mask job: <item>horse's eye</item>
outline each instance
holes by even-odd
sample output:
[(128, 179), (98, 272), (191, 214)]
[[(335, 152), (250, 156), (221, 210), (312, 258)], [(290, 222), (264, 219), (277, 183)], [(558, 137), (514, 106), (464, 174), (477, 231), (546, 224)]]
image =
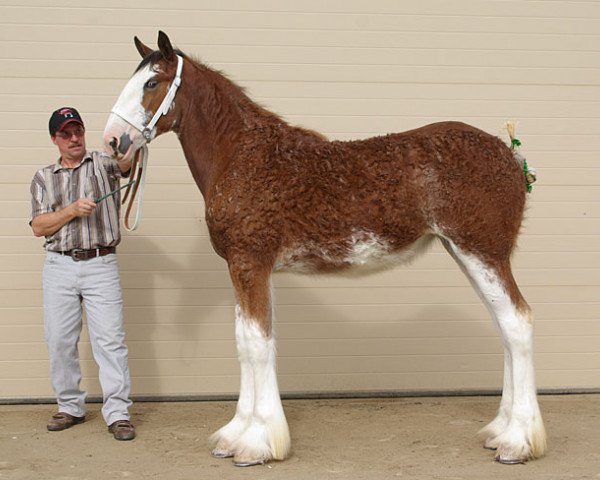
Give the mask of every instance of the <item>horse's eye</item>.
[(146, 89), (154, 89), (158, 85), (158, 81), (155, 80), (155, 79), (151, 79), (147, 81), (144, 87)]

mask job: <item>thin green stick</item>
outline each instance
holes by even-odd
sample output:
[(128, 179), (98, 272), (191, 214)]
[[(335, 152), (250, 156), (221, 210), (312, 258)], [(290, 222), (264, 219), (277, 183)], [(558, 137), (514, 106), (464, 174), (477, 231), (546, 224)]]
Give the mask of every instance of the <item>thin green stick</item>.
[(93, 201), (96, 203), (98, 203), (115, 194), (121, 190), (127, 187), (136, 183), (136, 180), (134, 180), (110, 192), (96, 200)]

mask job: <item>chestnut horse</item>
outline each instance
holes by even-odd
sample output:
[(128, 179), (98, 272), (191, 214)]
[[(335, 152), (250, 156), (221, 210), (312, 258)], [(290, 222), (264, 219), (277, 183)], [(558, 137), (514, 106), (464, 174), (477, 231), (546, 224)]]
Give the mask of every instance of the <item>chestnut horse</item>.
[(546, 447), (545, 431), (537, 402), (532, 354), (532, 314), (513, 277), (510, 260), (522, 221), (527, 189), (521, 163), (501, 140), (471, 126), (456, 122), (435, 123), (407, 132), (354, 141), (331, 141), (312, 131), (293, 126), (252, 101), (241, 88), (220, 73), (174, 49), (168, 37), (160, 31), (156, 52), (135, 38), (135, 44), (143, 59), (117, 100), (104, 132), (105, 149), (115, 158), (127, 161), (135, 151), (157, 136), (172, 130), (177, 134), (193, 176), (205, 200), (207, 224), (215, 251), (227, 261), (236, 296), (235, 333), (241, 369), (241, 386), (234, 418), (212, 436), (215, 457), (232, 457), (235, 465), (248, 466), (286, 458), (290, 450), (290, 436), (277, 385), (271, 277), (274, 271), (288, 270), (312, 273), (385, 268), (414, 257), (438, 237), (475, 288), (501, 332), (504, 344), (504, 386), (498, 415), (482, 430), (486, 448), (495, 449), (495, 459), (503, 463), (520, 463), (543, 455)]

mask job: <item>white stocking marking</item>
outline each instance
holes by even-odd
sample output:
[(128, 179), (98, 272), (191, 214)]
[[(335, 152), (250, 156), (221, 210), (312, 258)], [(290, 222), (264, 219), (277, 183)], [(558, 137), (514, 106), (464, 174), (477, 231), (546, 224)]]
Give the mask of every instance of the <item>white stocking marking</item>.
[(533, 328), (530, 313), (521, 311), (514, 305), (500, 278), (495, 270), (486, 265), (476, 257), (462, 252), (451, 240), (445, 239), (445, 245), (466, 274), (495, 320), (502, 335), (505, 347), (505, 368), (504, 389), (499, 413), (495, 420), (483, 430), (494, 437), (487, 440), (486, 445), (497, 448), (497, 460), (508, 463), (523, 461), (542, 456), (546, 448), (546, 436), (537, 400), (533, 364)]
[(217, 444), (213, 451), (213, 455), (219, 457), (228, 457), (234, 455), (234, 445), (251, 423), (254, 407), (254, 375), (246, 343), (245, 330), (244, 325), (245, 321), (242, 316), (240, 307), (236, 305), (235, 314), (236, 312), (235, 327), (236, 342), (241, 373), (240, 386), (240, 392), (235, 415), (231, 421), (211, 436), (211, 441)]
[(235, 445), (237, 463), (264, 461), (271, 459), (282, 460), (287, 456), (290, 448), (290, 442), (289, 431), (280, 398), (276, 374), (276, 356), (275, 341), (273, 337), (267, 338), (256, 321), (252, 319), (242, 319), (240, 323), (244, 338), (250, 363), (252, 367), (254, 382), (254, 410), (250, 425)]
[(282, 460), (288, 455), (290, 448), (290, 439), (288, 426), (280, 399), (276, 375), (276, 356), (275, 341), (273, 337), (266, 338), (255, 319), (245, 318), (240, 308), (236, 306), (236, 338), (241, 370), (240, 394), (235, 415), (231, 421), (210, 437), (217, 444), (212, 454), (219, 457), (235, 455), (234, 461), (240, 465), (248, 465), (265, 462), (272, 459)]

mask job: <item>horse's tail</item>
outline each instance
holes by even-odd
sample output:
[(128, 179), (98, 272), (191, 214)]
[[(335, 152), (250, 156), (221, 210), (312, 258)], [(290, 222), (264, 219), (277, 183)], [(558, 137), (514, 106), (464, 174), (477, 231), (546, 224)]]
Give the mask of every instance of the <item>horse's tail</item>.
[(532, 185), (537, 179), (537, 174), (536, 170), (530, 167), (525, 157), (520, 153), (518, 149), (521, 145), (521, 141), (515, 136), (515, 130), (516, 126), (514, 122), (508, 120), (504, 125), (509, 135), (511, 142), (510, 148), (511, 148), (514, 158), (522, 169), (524, 174), (528, 193), (531, 193), (533, 188)]

